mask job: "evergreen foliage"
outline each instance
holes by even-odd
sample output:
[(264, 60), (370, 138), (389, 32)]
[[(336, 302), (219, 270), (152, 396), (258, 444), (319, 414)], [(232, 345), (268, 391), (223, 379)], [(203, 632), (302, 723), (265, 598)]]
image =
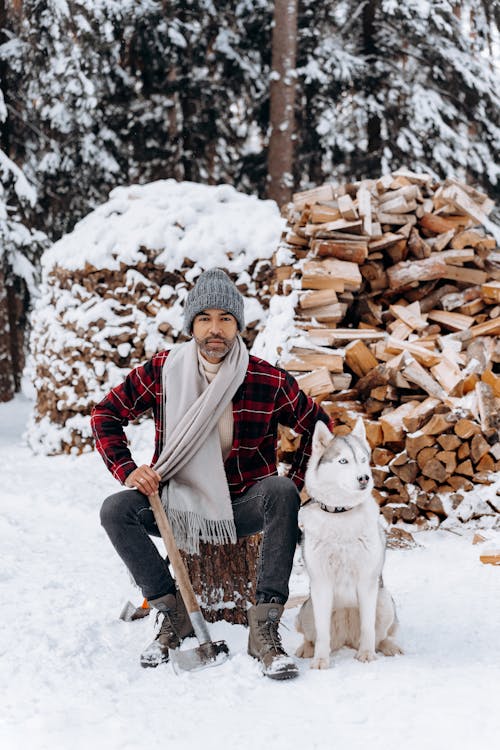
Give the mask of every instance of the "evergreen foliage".
[(303, 95), (303, 120), (297, 177), (304, 186), (327, 179), (356, 179), (386, 172), (405, 164), (414, 169), (432, 169), (440, 178), (453, 175), (473, 183), (480, 183), (490, 194), (499, 183), (498, 150), (500, 138), (498, 78), (498, 51), (494, 51), (494, 36), (498, 28), (500, 2), (475, 0), (460, 3), (449, 0), (409, 0), (403, 3), (392, 0), (341, 0), (333, 5), (323, 4), (321, 8), (312, 0), (304, 0), (299, 63)]
[[(1, 146), (37, 190), (38, 200), (28, 219), (55, 239), (103, 199), (114, 185), (168, 177), (210, 183), (228, 182), (243, 190), (266, 196), (266, 152), (269, 123), (269, 86), (272, 0), (168, 0), (93, 0), (23, 0), (21, 15), (9, 3), (0, 55), (8, 117)], [(439, 178), (452, 174), (483, 186), (491, 193), (498, 183), (498, 72), (495, 68), (494, 32), (499, 21), (499, 1), (410, 0), (404, 4), (391, 0), (340, 0), (334, 4), (303, 0), (300, 5), (295, 187), (370, 176), (407, 164), (414, 169), (433, 169)]]

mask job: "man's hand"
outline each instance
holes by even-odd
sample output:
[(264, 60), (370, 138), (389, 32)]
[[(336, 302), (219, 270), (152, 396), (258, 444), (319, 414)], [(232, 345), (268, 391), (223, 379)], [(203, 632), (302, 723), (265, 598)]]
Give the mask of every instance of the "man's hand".
[(125, 482), (125, 486), (136, 489), (146, 495), (150, 495), (157, 491), (158, 491), (161, 475), (156, 471), (147, 465), (142, 465), (130, 473)]

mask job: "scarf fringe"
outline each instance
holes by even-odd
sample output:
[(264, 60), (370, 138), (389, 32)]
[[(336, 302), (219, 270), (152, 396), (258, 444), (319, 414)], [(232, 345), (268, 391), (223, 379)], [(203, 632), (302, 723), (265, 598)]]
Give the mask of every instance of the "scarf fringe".
[(167, 513), (174, 537), (179, 548), (189, 554), (199, 554), (199, 545), (200, 541), (212, 544), (220, 544), (237, 543), (236, 527), (233, 519), (213, 520), (205, 518), (201, 514), (172, 508), (168, 508)]

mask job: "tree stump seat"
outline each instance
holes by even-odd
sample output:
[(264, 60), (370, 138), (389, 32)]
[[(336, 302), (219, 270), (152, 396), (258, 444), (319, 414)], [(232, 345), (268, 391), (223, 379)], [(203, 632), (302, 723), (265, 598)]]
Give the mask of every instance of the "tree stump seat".
[(182, 554), (195, 592), (199, 599), (204, 617), (209, 623), (223, 620), (233, 624), (247, 624), (246, 611), (253, 602), (256, 588), (256, 573), (261, 534), (257, 534), (240, 540), (235, 544), (216, 545), (200, 542), (200, 554), (194, 555)]

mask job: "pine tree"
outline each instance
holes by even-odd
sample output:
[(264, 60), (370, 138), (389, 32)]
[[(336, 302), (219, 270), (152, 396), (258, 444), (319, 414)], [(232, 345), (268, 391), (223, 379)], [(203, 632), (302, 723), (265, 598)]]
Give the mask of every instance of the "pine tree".
[(14, 144), (16, 128), (9, 115), (14, 110), (11, 106), (11, 93), (16, 90), (15, 81), (8, 73), (4, 56), (16, 54), (17, 45), (8, 32), (6, 7), (3, 1), (0, 5), (0, 79), (2, 83), (0, 90), (0, 304), (0, 401), (10, 400), (19, 387), (21, 374), (24, 364), (24, 333), (31, 297), (35, 292), (37, 272), (36, 267), (43, 248), (47, 246), (46, 236), (32, 228), (31, 219), (37, 197), (36, 190), (19, 167), (9, 156)]
[(311, 0), (304, 0), (302, 13), (299, 69), (302, 75), (305, 119), (302, 124), (299, 173), (303, 183), (373, 176), (405, 164), (415, 169), (432, 169), (440, 178), (452, 174), (470, 182), (479, 183), (491, 193), (500, 182), (497, 160), (499, 129), (499, 77), (494, 65), (492, 39), (499, 17), (499, 1), (471, 0), (461, 3), (444, 0), (433, 2), (382, 0), (366, 0), (361, 3), (345, 0), (319, 10)]

